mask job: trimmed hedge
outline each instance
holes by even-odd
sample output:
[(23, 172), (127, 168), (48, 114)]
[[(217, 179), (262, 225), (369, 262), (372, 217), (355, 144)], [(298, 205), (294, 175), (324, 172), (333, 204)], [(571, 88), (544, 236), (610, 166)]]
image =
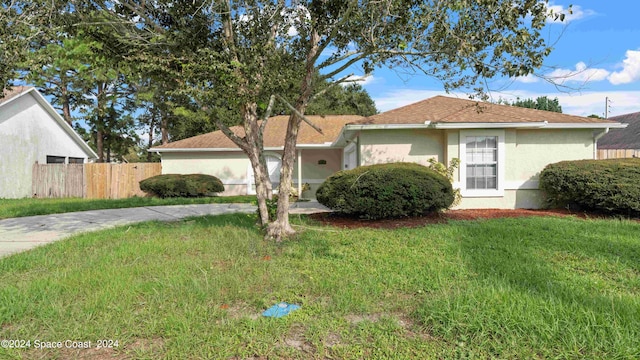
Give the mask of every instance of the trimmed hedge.
[(190, 174), (186, 175), (176, 174), (165, 174), (156, 176), (140, 181), (140, 187), (143, 191), (163, 198), (172, 197), (197, 197), (210, 196), (216, 193), (224, 191), (224, 187), (221, 181), (217, 178), (213, 176), (201, 174)]
[(611, 159), (609, 160), (592, 160), (566, 161), (548, 165), (542, 172), (540, 176), (540, 188), (545, 192), (550, 203), (555, 206), (575, 206), (587, 210), (603, 211), (620, 214), (635, 215), (640, 213), (640, 159)]
[(322, 204), (336, 211), (369, 219), (374, 219), (415, 216), (448, 208), (454, 200), (454, 192), (451, 184), (445, 177), (426, 167), (415, 163), (392, 163), (358, 167), (351, 170), (339, 171), (328, 178), (319, 188), (316, 193), (317, 200)]

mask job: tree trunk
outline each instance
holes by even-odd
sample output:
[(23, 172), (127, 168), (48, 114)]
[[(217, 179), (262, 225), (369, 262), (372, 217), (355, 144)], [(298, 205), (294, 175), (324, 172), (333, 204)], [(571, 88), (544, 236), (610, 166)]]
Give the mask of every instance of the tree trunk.
[(168, 115), (163, 111), (161, 114), (161, 127), (160, 125), (161, 131), (161, 141), (162, 145), (166, 145), (169, 141), (168, 136)]
[(248, 153), (254, 175), (254, 180), (256, 188), (256, 192), (260, 220), (260, 224), (263, 226), (269, 225), (269, 217), (267, 201), (272, 198), (271, 183), (266, 167), (262, 166), (258, 156), (259, 152), (257, 148), (254, 148)]
[[(289, 222), (289, 213), (290, 203), (289, 198), (292, 182), (293, 165), (296, 155), (296, 146), (299, 128), (302, 120), (294, 112), (289, 119), (283, 154), (277, 211), (277, 219), (269, 224), (266, 236), (280, 242), (282, 239), (295, 233)], [(301, 83), (300, 94), (294, 107), (300, 114), (304, 115), (308, 102), (311, 97), (313, 89), (314, 59), (317, 52), (320, 38), (316, 31), (312, 31), (312, 45), (307, 55), (306, 62), (305, 73)]]
[(98, 157), (97, 162), (102, 163), (104, 162), (104, 127), (105, 123), (106, 103), (105, 94), (104, 94), (106, 85), (103, 83), (99, 83), (97, 90), (97, 96), (96, 133), (96, 147)]
[(104, 143), (103, 139), (104, 135), (103, 132), (99, 126), (96, 132), (96, 145), (98, 158), (97, 161), (99, 163), (103, 163), (104, 161)]
[(286, 135), (283, 155), (277, 209), (277, 217), (273, 222), (269, 223), (267, 234), (269, 238), (279, 241), (286, 237), (294, 234), (295, 230), (290, 226), (289, 219), (289, 211), (290, 203), (289, 198), (293, 168), (293, 163), (295, 156), (295, 151), (299, 126), (301, 120), (293, 113), (289, 119), (288, 130)]
[(106, 151), (106, 162), (109, 163), (111, 162), (111, 145), (110, 141), (107, 142)]
[[(153, 111), (149, 122), (148, 148), (149, 150), (153, 145), (154, 130), (155, 118), (156, 114)], [(147, 162), (151, 162), (152, 160), (152, 153), (148, 151), (147, 152)]]
[(270, 180), (266, 163), (263, 153), (263, 144), (262, 135), (258, 124), (257, 107), (257, 103), (248, 103), (243, 106), (241, 111), (244, 121), (246, 148), (241, 147), (248, 157), (250, 161), (254, 175), (260, 220), (262, 226), (268, 225), (270, 221), (268, 212), (267, 201), (272, 199), (272, 185)]
[(61, 91), (62, 95), (62, 107), (63, 117), (66, 122), (71, 126), (72, 126), (72, 120), (70, 108), (70, 102), (68, 94), (67, 89), (63, 87)]

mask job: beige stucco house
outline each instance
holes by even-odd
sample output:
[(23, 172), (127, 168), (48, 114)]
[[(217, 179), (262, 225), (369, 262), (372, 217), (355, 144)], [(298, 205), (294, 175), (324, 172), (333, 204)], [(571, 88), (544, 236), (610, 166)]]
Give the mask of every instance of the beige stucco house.
[[(596, 140), (610, 129), (627, 126), (618, 122), (460, 99), (438, 96), (366, 118), (355, 116), (308, 116), (323, 132), (322, 136), (303, 122), (298, 140), (296, 172), (293, 177), (294, 184), (309, 183), (312, 190), (303, 193), (303, 197), (313, 197), (317, 188), (326, 177), (341, 169), (350, 169), (357, 166), (401, 161), (427, 164), (430, 157), (449, 165), (454, 157), (462, 161), (455, 177), (454, 187), (460, 188), (463, 198), (459, 208), (536, 208), (542, 206), (537, 180), (540, 173), (547, 164), (565, 160), (595, 159), (597, 152)], [(152, 148), (162, 155), (163, 173), (202, 173), (214, 175), (222, 180), (226, 189), (222, 195), (254, 193), (252, 170), (246, 157), (236, 146), (218, 131)], [(264, 136), (270, 173), (275, 183), (279, 177), (279, 164), (287, 119), (286, 115), (269, 119)], [(234, 131), (242, 137), (242, 128), (236, 127)]]
[(0, 198), (20, 198), (32, 196), (32, 170), (35, 163), (43, 164), (52, 163), (84, 163), (97, 158), (96, 154), (66, 122), (39, 92), (35, 88), (18, 86), (9, 91), (4, 91), (4, 96), (0, 101), (0, 168)]

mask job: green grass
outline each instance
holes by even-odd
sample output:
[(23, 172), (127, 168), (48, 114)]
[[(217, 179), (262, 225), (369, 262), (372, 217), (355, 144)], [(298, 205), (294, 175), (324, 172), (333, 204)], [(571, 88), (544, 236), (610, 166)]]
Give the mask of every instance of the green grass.
[[(255, 226), (255, 216), (241, 214), (191, 219), (174, 223), (147, 223), (83, 235), (0, 260), (0, 339), (79, 340), (118, 339), (119, 348), (95, 353), (68, 350), (0, 349), (0, 358), (69, 358), (86, 354), (141, 359), (280, 358), (445, 358), (449, 359), (488, 358), (635, 359), (640, 357), (640, 223), (630, 221), (563, 218), (530, 218), (456, 222), (413, 229), (387, 230), (345, 230), (320, 226), (295, 218), (304, 230), (296, 239), (278, 244), (263, 241)], [(302, 305), (301, 309), (281, 319), (262, 318), (259, 313), (281, 300)]]
[(70, 212), (104, 209), (122, 208), (148, 206), (169, 205), (201, 204), (218, 203), (247, 203), (256, 201), (256, 196), (221, 196), (219, 197), (187, 198), (172, 198), (136, 197), (124, 199), (92, 199), (70, 198), (46, 199), (34, 199), (30, 198), (16, 199), (0, 199), (0, 219)]

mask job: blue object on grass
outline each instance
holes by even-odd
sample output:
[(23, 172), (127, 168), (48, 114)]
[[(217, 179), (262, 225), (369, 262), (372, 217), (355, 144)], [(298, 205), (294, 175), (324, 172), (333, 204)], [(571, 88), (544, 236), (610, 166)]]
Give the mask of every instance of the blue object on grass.
[(281, 302), (281, 303), (274, 305), (262, 313), (263, 316), (268, 317), (272, 317), (279, 318), (287, 315), (291, 312), (297, 310), (301, 306), (293, 304), (289, 304), (285, 302)]

